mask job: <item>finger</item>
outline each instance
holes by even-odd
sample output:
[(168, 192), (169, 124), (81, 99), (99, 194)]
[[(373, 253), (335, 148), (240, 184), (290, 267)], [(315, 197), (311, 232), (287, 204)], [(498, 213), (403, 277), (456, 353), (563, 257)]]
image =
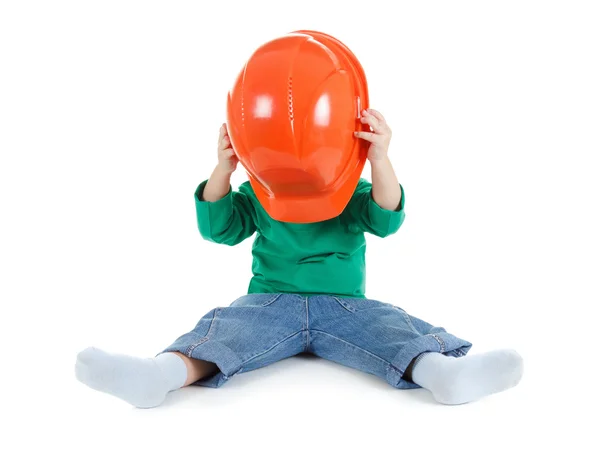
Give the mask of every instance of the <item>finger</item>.
[(377, 111), (372, 109), (369, 109), (365, 111), (367, 111), (367, 115), (370, 115), (375, 117), (378, 121), (379, 126), (378, 124), (379, 130), (378, 128), (377, 132), (382, 134), (386, 133), (387, 134), (391, 134), (391, 129), (387, 123), (383, 115)]
[(230, 159), (234, 157), (235, 155), (235, 153), (233, 149), (232, 148), (229, 148), (222, 150), (222, 154), (225, 158)]
[(374, 133), (368, 132), (359, 131), (354, 133), (355, 137), (371, 142), (376, 142), (378, 139), (378, 135)]
[(361, 122), (365, 124), (367, 124), (377, 133), (382, 133), (385, 129), (384, 125), (382, 125), (376, 117), (370, 114), (367, 113), (361, 117)]
[(226, 134), (226, 125), (224, 124), (222, 124), (219, 130), (219, 142), (221, 142), (221, 141)]
[(386, 123), (386, 121), (384, 117), (379, 111), (372, 109), (367, 109), (367, 112), (374, 116), (382, 123)]
[(224, 134), (225, 136), (229, 136), (228, 128), (226, 123), (225, 123), (222, 125), (224, 129)]
[(225, 136), (221, 138), (218, 144), (218, 150), (224, 150), (230, 147), (231, 145), (230, 138), (227, 136)]

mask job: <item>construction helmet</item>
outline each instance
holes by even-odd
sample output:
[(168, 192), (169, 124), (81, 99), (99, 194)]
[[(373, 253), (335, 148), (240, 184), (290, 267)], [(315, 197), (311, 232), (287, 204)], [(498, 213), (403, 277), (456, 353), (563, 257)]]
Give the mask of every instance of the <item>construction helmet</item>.
[(365, 164), (369, 143), (354, 137), (354, 131), (369, 129), (360, 122), (361, 110), (368, 108), (368, 92), (366, 78), (362, 67), (353, 53), (341, 42), (326, 34), (312, 31), (297, 31), (266, 43), (254, 52), (238, 76), (228, 96), (227, 111), (228, 131), (235, 154), (247, 172), (255, 194), (267, 213), (275, 220), (296, 223), (311, 223), (328, 220), (337, 216), (344, 210), (358, 183)]

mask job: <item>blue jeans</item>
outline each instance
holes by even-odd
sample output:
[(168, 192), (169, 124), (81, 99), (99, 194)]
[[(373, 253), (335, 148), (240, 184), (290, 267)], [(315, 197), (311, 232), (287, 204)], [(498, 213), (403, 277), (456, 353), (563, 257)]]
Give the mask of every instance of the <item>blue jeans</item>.
[(328, 296), (304, 296), (292, 294), (250, 294), (235, 300), (230, 306), (215, 308), (200, 319), (195, 328), (178, 339), (163, 352), (179, 352), (189, 357), (215, 363), (219, 369), (218, 373), (194, 383), (202, 386), (219, 387), (234, 375), (254, 370), (300, 353), (309, 353), (380, 377), (396, 388), (407, 389), (419, 386), (402, 378), (411, 360), (424, 352), (437, 352), (456, 357), (464, 356), (471, 349), (471, 344), (408, 314), (397, 306), (379, 301)]

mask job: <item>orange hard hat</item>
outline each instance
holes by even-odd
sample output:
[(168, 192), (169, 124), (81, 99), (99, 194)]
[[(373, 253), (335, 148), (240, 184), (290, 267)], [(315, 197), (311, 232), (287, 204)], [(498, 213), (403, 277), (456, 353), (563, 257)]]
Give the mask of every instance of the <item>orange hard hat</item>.
[(369, 143), (355, 138), (354, 132), (367, 128), (360, 121), (360, 112), (368, 106), (368, 92), (365, 74), (358, 60), (346, 46), (331, 36), (313, 31), (297, 31), (266, 43), (254, 52), (237, 78), (228, 96), (227, 113), (228, 132), (237, 157), (247, 172), (255, 194), (266, 211), (273, 219), (284, 222), (309, 223), (327, 220), (339, 215), (347, 205), (358, 183), (364, 167)]

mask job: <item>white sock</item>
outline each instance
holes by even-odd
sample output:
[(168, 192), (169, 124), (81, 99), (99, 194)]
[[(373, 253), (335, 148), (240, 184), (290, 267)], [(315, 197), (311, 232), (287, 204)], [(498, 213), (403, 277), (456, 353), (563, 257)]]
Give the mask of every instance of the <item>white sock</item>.
[(439, 353), (425, 353), (417, 357), (412, 372), (412, 379), (414, 383), (430, 391), (438, 402), (451, 405), (467, 403), (495, 393), (500, 392), (515, 386), (519, 383), (523, 373), (523, 361), (520, 355), (513, 350), (497, 350), (491, 352), (458, 358), (446, 356)]
[(183, 359), (172, 353), (163, 353), (154, 358), (141, 358), (117, 354), (111, 354), (95, 348), (90, 347), (78, 354), (75, 370), (77, 379), (93, 389), (118, 397), (137, 407), (146, 408), (157, 406), (163, 402), (168, 392), (181, 388), (185, 383), (187, 376), (187, 369)]

